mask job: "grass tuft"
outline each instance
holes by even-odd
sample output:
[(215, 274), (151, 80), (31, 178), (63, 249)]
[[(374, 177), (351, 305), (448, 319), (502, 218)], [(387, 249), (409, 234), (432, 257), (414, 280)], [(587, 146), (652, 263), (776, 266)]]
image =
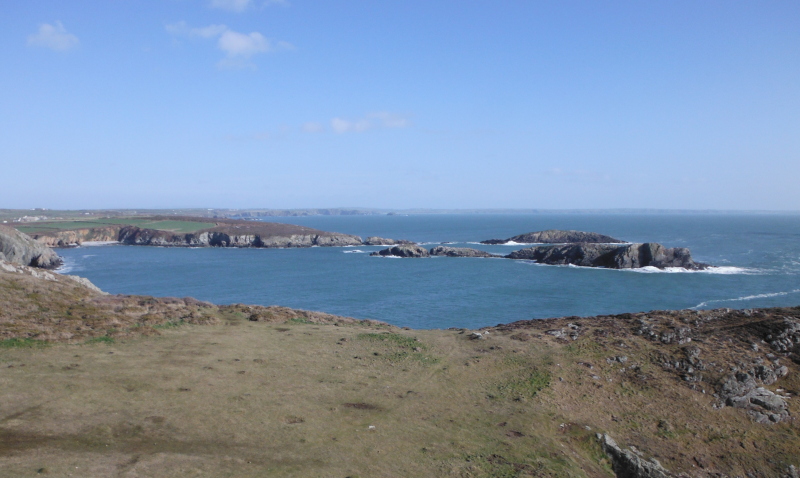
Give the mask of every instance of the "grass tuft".
[(537, 393), (549, 386), (551, 381), (551, 375), (548, 371), (534, 370), (524, 376), (511, 379), (501, 383), (497, 387), (498, 396), (513, 399), (529, 399), (535, 397)]
[(386, 342), (390, 344), (404, 348), (413, 349), (415, 348), (426, 349), (424, 345), (415, 338), (396, 333), (363, 333), (356, 336), (360, 340)]
[(27, 338), (12, 338), (10, 339), (0, 340), (0, 348), (24, 348), (43, 347), (49, 345), (46, 341), (39, 340)]
[(115, 343), (115, 339), (111, 337), (107, 336), (103, 336), (99, 337), (94, 337), (89, 339), (84, 343), (87, 344), (95, 344), (102, 343), (110, 345)]

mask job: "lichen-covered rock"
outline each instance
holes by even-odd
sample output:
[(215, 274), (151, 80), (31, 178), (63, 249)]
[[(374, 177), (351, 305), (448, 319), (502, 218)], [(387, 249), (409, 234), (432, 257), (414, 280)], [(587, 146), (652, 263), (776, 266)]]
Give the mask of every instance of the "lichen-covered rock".
[(0, 226), (0, 260), (5, 260), (9, 262), (22, 265), (47, 269), (52, 269), (56, 268), (62, 264), (61, 258), (53, 251), (49, 248), (39, 243), (27, 235), (7, 226)]
[(611, 460), (613, 470), (617, 477), (634, 478), (672, 478), (676, 476), (667, 471), (656, 459), (646, 460), (630, 450), (623, 450), (608, 434), (596, 434), (605, 453)]

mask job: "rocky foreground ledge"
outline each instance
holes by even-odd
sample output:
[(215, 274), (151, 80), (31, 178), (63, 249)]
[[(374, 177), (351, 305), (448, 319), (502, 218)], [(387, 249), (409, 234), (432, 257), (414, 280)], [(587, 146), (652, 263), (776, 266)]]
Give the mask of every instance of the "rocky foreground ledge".
[[(123, 469), (140, 476), (181, 476), (188, 470), (203, 476), (444, 476), (494, 477), (498, 476), (669, 477), (796, 477), (800, 460), (800, 430), (798, 422), (800, 387), (800, 308), (685, 310), (521, 321), (474, 330), (408, 330), (383, 324), (285, 308), (240, 305), (218, 306), (193, 299), (102, 294), (84, 283), (40, 269), (0, 262), (0, 402), (5, 419), (0, 425), (0, 467), (10, 476), (67, 475), (77, 468), (94, 471), (81, 476), (115, 476)], [(280, 443), (280, 449), (263, 445), (265, 435)], [(158, 341), (141, 337), (160, 334)]]

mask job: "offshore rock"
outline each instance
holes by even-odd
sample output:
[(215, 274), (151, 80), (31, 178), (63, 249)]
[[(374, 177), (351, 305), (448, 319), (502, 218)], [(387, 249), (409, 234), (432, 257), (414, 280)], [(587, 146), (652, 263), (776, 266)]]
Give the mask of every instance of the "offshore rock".
[(429, 257), (430, 255), (427, 249), (415, 244), (408, 244), (404, 245), (399, 245), (369, 254), (372, 256), (391, 256), (407, 258), (416, 258)]
[(552, 265), (574, 265), (588, 267), (598, 267), (618, 269), (626, 269), (648, 267), (655, 267), (661, 269), (670, 267), (683, 268), (689, 270), (703, 270), (709, 268), (708, 264), (694, 262), (688, 248), (666, 248), (660, 244), (654, 243), (616, 245), (610, 244), (597, 244), (582, 243), (559, 246), (540, 246), (528, 248), (513, 252), (505, 257), (512, 259), (525, 259)]
[(363, 245), (374, 246), (404, 245), (405, 244), (414, 244), (413, 242), (405, 240), (396, 240), (387, 238), (383, 238), (376, 236), (371, 236), (364, 239)]
[(605, 235), (596, 233), (570, 230), (548, 230), (544, 231), (532, 232), (519, 235), (506, 239), (493, 239), (481, 241), (482, 244), (506, 244), (510, 242), (528, 244), (538, 243), (551, 244), (576, 243), (624, 243), (624, 241)]
[(52, 269), (56, 268), (62, 264), (61, 258), (47, 246), (41, 244), (25, 234), (20, 232), (13, 228), (5, 226), (0, 226), (0, 259), (16, 264), (47, 269)]
[(429, 254), (433, 256), (462, 257), (479, 257), (483, 258), (494, 257), (500, 257), (500, 256), (476, 249), (470, 248), (462, 248), (442, 246), (438, 246), (430, 249)]

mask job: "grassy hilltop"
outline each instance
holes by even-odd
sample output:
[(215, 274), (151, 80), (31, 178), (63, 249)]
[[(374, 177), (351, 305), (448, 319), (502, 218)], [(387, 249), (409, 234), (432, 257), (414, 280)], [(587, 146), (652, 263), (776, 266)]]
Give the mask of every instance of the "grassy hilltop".
[[(406, 330), (378, 323), (277, 307), (218, 306), (190, 299), (105, 295), (62, 275), (6, 264), (0, 271), (0, 467), (6, 476), (299, 476), (364, 477), (425, 476), (480, 477), (548, 476), (610, 477), (628, 462), (603, 448), (597, 434), (609, 434), (630, 459), (652, 464), (655, 458), (670, 474), (694, 476), (790, 476), (790, 466), (800, 466), (800, 428), (794, 418), (800, 413), (795, 396), (800, 390), (796, 349), (784, 349), (800, 309), (685, 311), (521, 322), (480, 330)], [(753, 410), (719, 405), (733, 369), (742, 373), (768, 365), (784, 376), (765, 387), (786, 399), (788, 418), (757, 424)]]

